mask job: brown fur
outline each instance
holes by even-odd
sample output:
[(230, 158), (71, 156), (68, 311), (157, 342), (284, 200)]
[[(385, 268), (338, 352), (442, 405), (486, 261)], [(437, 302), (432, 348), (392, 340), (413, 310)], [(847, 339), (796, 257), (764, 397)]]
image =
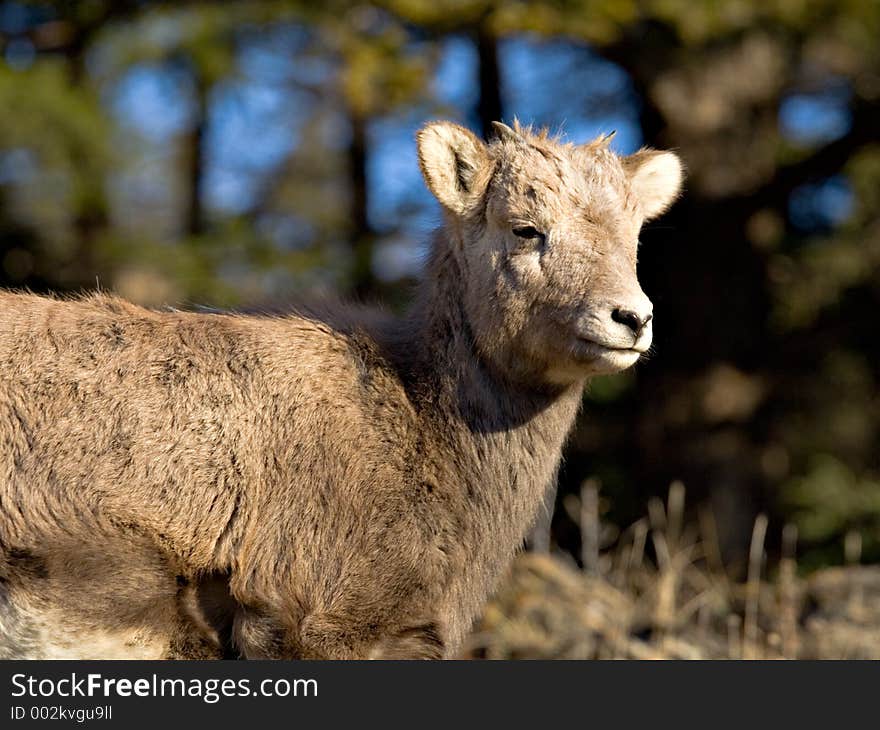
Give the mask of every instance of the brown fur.
[[(654, 215), (676, 195), (681, 169), (668, 152), (621, 160), (600, 143), (574, 148), (522, 129), (500, 128), (500, 138), (487, 146), (459, 126), (436, 122), (419, 133), (420, 160), (427, 182), (448, 211), (447, 227), (435, 241), (426, 279), (410, 312), (401, 320), (355, 309), (266, 317), (150, 311), (101, 293), (74, 301), (0, 292), (0, 657), (217, 656), (330, 658), (439, 657), (454, 655), (482, 604), (525, 536), (557, 467), (588, 376), (632, 365), (650, 341), (650, 328), (634, 332), (610, 318), (613, 306), (648, 307), (635, 278), (636, 235), (647, 210)], [(511, 232), (526, 223), (546, 232), (543, 240), (524, 240)], [(646, 159), (659, 166), (662, 182), (638, 180)]]

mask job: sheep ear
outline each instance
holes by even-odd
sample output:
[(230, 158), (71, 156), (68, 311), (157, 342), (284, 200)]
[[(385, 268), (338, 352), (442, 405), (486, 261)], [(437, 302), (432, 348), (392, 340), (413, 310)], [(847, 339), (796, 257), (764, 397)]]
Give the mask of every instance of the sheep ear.
[(631, 187), (640, 203), (646, 221), (661, 214), (669, 207), (679, 194), (683, 179), (683, 166), (677, 155), (671, 152), (645, 149), (626, 157), (622, 161), (630, 179)]
[(485, 181), (480, 173), (488, 167), (489, 157), (485, 144), (467, 129), (449, 122), (433, 122), (424, 127), (416, 134), (420, 167), (428, 187), (442, 205), (455, 214), (464, 215), (470, 210), (482, 191)]

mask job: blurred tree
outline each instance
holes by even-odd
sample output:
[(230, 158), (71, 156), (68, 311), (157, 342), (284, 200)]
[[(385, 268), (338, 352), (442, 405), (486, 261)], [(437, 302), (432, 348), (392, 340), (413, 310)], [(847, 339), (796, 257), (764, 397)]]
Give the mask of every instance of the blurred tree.
[[(0, 2), (0, 154), (0, 284), (67, 291), (102, 282), (151, 305), (184, 300), (228, 306), (274, 303), (294, 291), (330, 289), (401, 299), (402, 283), (377, 277), (377, 254), (413, 229), (385, 223), (393, 216), (436, 217), (420, 189), (393, 204), (381, 198), (404, 164), (377, 166), (377, 150), (392, 143), (411, 156), (411, 129), (430, 114), (450, 115), (488, 131), (492, 120), (520, 115), (528, 121), (579, 130), (621, 118), (634, 120), (631, 142), (678, 149), (689, 168), (686, 195), (670, 214), (644, 231), (639, 273), (656, 306), (656, 355), (632, 373), (596, 381), (563, 470), (561, 499), (578, 494), (584, 477), (597, 475), (611, 502), (610, 518), (624, 524), (643, 514), (646, 496), (665, 492), (671, 479), (684, 479), (692, 502), (715, 505), (721, 539), (733, 554), (746, 542), (753, 513), (769, 509), (778, 521), (796, 519), (817, 560), (834, 559), (843, 533), (860, 529), (866, 558), (880, 558), (880, 532), (871, 514), (880, 466), (880, 353), (873, 320), (880, 294), (880, 5), (852, 0), (687, 0), (383, 0), (376, 2), (257, 0), (250, 2), (66, 1)], [(474, 91), (440, 99), (440, 75), (452, 41), (473, 51), (454, 82)], [(554, 529), (556, 543), (578, 554), (576, 525), (559, 509)]]

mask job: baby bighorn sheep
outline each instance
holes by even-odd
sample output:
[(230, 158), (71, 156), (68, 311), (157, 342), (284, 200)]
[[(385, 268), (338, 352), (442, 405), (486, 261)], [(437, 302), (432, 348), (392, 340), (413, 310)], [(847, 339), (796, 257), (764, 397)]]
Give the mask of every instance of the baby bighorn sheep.
[(646, 150), (620, 158), (602, 140), (575, 147), (523, 128), (497, 125), (497, 137), (488, 145), (455, 123), (429, 123), (418, 134), (419, 161), (428, 186), (446, 211), (446, 226), (434, 241), (424, 281), (408, 314), (400, 319), (353, 309), (268, 317), (149, 311), (103, 294), (71, 301), (0, 292), (0, 655), (7, 657), (136, 657), (224, 655), (289, 658), (449, 657), (456, 653), (488, 594), (524, 539), (557, 468), (588, 377), (632, 366), (651, 344), (653, 307), (636, 280), (638, 228), (667, 207), (679, 191), (682, 171), (675, 154)]

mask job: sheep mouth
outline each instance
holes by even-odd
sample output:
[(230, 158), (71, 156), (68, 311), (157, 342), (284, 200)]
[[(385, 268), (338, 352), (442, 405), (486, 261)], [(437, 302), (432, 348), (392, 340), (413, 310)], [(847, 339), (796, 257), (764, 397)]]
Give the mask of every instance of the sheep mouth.
[(595, 351), (597, 354), (612, 353), (639, 355), (644, 354), (648, 348), (640, 346), (637, 342), (629, 346), (624, 346), (612, 344), (581, 336), (577, 336), (577, 341), (582, 349)]

